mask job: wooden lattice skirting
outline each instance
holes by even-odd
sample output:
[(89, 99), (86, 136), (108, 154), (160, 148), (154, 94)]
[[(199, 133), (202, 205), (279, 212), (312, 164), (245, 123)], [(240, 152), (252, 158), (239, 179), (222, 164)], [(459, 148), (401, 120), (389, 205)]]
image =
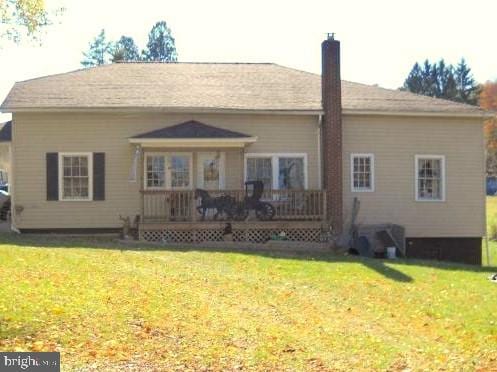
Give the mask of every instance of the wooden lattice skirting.
[[(291, 223), (286, 222), (279, 225), (274, 223), (267, 226), (263, 224), (234, 224), (232, 227), (232, 233), (231, 237), (234, 242), (242, 242), (263, 243), (284, 232), (287, 240), (291, 241), (314, 242), (321, 242), (325, 240), (321, 224), (316, 222), (310, 223), (295, 222)], [(154, 242), (189, 243), (225, 241), (223, 224), (200, 224), (196, 226), (193, 224), (144, 224), (140, 226), (140, 239), (147, 241)]]

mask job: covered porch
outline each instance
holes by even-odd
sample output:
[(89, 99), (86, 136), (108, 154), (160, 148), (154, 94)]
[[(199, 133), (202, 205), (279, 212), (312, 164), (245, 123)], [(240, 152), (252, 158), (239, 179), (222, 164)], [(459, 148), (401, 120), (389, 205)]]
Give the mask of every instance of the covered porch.
[[(137, 177), (140, 183), (140, 237), (145, 240), (186, 242), (224, 239), (228, 224), (234, 239), (261, 242), (276, 234), (284, 233), (289, 240), (305, 240), (318, 241), (326, 215), (326, 193), (322, 190), (308, 188), (307, 154), (290, 152), (282, 154), (251, 152), (249, 147), (257, 141), (257, 137), (218, 128), (193, 121), (138, 135), (129, 139), (141, 154)], [(256, 181), (262, 186), (260, 192), (244, 185), (246, 181)], [(261, 205), (272, 212), (267, 216), (261, 215), (258, 210)]]

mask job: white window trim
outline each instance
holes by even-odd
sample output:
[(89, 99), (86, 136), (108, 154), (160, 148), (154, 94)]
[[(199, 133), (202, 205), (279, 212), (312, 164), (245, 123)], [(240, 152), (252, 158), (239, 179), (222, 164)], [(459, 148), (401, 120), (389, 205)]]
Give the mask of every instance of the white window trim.
[(308, 166), (307, 153), (244, 153), (244, 181), (247, 182), (247, 158), (271, 158), (272, 174), (272, 185), (274, 190), (279, 190), (279, 173), (278, 175), (279, 168), (278, 159), (282, 157), (283, 158), (303, 158), (304, 172), (304, 189), (308, 189)]
[[(375, 159), (373, 153), (351, 153), (350, 158), (350, 172), (351, 192), (375, 192)], [(360, 187), (358, 188), (354, 187), (354, 158), (358, 157), (370, 158), (370, 174), (371, 172), (370, 187), (368, 188), (364, 188)]]
[[(193, 152), (145, 152), (143, 158), (143, 183), (144, 189), (149, 190), (193, 190)], [(179, 156), (187, 156), (189, 159), (189, 187), (171, 187), (171, 171), (169, 166), (171, 157), (176, 155)], [(160, 156), (164, 157), (165, 171), (165, 183), (164, 187), (147, 187), (147, 156)]]
[[(417, 154), (415, 157), (415, 200), (419, 202), (446, 202), (446, 166), (445, 155), (434, 155)], [(419, 159), (436, 159), (441, 160), (441, 187), (442, 185), (441, 194), (441, 199), (429, 199), (419, 198)]]
[[(67, 201), (71, 202), (73, 201), (77, 202), (84, 201), (93, 201), (93, 152), (58, 152), (58, 181), (59, 201)], [(88, 183), (89, 181), (88, 190), (88, 198), (63, 198), (63, 157), (66, 156), (86, 156), (88, 159)]]

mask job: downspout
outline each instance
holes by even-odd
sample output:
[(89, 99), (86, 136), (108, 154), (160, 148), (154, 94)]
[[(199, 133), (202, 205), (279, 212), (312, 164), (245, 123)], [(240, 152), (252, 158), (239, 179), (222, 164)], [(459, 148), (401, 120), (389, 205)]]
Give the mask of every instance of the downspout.
[[(489, 239), (488, 235), (489, 233), (487, 217), (487, 206), (486, 199), (487, 191), (486, 187), (487, 175), (487, 159), (488, 151), (486, 147), (486, 143), (484, 133), (484, 120), (482, 120), (482, 127), (481, 131), (484, 152), (483, 150), (483, 163), (482, 168), (484, 177), (482, 181), (483, 195), (483, 229), (485, 233), (483, 238), (485, 242), (486, 260), (487, 266), (491, 266), (491, 256), (489, 246)], [(483, 256), (482, 258), (482, 267), (483, 265)]]
[(10, 221), (11, 225), (10, 227), (13, 232), (20, 234), (20, 230), (17, 227), (15, 223), (17, 216), (15, 209), (16, 204), (15, 201), (15, 189), (14, 182), (15, 184), (14, 177), (15, 172), (14, 157), (14, 148), (15, 130), (17, 126), (14, 123), (14, 117), (12, 117), (11, 137), (11, 141), (9, 147), (9, 173), (8, 178), (9, 186), (9, 190), (11, 201)]
[(246, 176), (247, 172), (246, 167), (246, 161), (245, 157), (246, 151), (246, 145), (245, 145), (240, 149), (240, 153), (242, 164), (241, 168), (242, 170), (242, 175), (240, 185), (240, 189), (243, 190), (244, 188), (244, 184), (246, 180)]

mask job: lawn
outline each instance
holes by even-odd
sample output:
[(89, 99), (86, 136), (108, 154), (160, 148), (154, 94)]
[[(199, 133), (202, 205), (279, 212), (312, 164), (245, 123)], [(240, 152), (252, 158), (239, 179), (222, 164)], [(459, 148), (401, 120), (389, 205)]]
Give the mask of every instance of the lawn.
[(64, 370), (83, 368), (102, 370), (116, 369), (161, 370), (209, 369), (214, 370), (369, 370), (380, 369), (403, 370), (488, 370), (497, 367), (497, 286), (486, 279), (496, 269), (421, 261), (401, 261), (391, 262), (332, 256), (285, 256), (239, 253), (160, 250), (120, 250), (109, 240), (79, 241), (67, 238), (41, 238), (5, 235), (0, 238), (0, 350), (60, 350)]

